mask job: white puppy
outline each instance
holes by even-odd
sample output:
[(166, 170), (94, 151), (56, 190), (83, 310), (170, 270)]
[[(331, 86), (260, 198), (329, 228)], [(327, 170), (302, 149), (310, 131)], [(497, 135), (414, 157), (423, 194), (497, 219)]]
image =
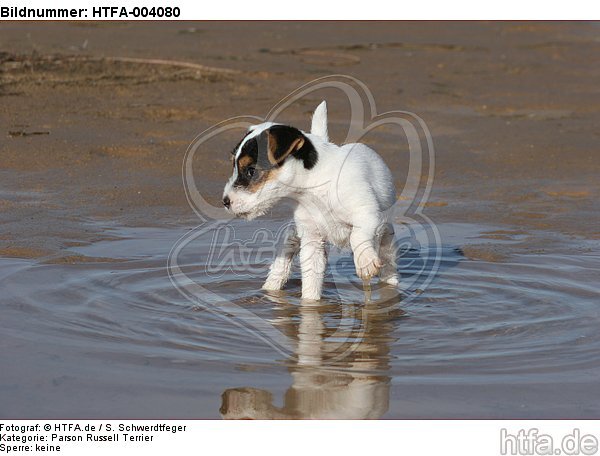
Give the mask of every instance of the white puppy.
[(293, 258), (299, 252), (302, 276), (302, 299), (320, 300), (327, 261), (326, 243), (352, 248), (357, 275), (365, 281), (379, 274), (382, 280), (392, 285), (398, 285), (392, 225), (387, 221), (395, 200), (395, 188), (390, 170), (375, 151), (363, 144), (348, 144), (340, 146), (330, 143), (328, 137), (326, 104), (322, 101), (313, 114), (311, 133), (306, 133), (290, 126), (271, 123), (264, 123), (251, 127), (233, 151), (233, 174), (226, 185), (223, 196), (223, 205), (235, 215), (251, 219), (262, 215), (283, 197), (294, 200), (294, 229), (290, 230), (272, 266), (263, 288), (269, 290), (281, 290), (290, 277)]

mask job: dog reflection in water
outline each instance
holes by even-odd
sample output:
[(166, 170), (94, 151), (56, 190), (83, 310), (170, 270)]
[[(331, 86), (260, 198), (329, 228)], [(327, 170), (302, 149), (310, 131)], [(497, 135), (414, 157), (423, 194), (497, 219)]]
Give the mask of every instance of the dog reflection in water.
[[(389, 349), (394, 320), (403, 314), (395, 305), (392, 310), (385, 310), (400, 299), (396, 291), (392, 297), (355, 306), (358, 313), (347, 320), (355, 320), (355, 327), (337, 327), (338, 334), (332, 334), (336, 329), (327, 328), (324, 322), (340, 316), (340, 306), (317, 305), (304, 303), (299, 306), (292, 306), (280, 298), (277, 299), (277, 310), (284, 314), (281, 323), (285, 332), (297, 341), (295, 358), (290, 368), (292, 383), (285, 394), (283, 407), (274, 407), (272, 394), (267, 391), (250, 387), (227, 389), (222, 396), (221, 415), (226, 419), (374, 419), (382, 417), (388, 410), (390, 377), (385, 374), (389, 368)], [(350, 342), (342, 342), (348, 336), (354, 340)]]

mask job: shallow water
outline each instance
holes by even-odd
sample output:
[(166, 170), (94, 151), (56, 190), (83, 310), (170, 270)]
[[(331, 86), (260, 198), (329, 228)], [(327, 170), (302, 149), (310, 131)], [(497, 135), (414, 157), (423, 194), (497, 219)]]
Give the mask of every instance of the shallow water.
[(597, 253), (514, 255), (501, 262), (470, 260), (462, 254), (461, 247), (492, 228), (473, 225), (439, 225), (443, 241), (439, 269), (427, 286), (412, 281), (418, 274), (432, 272), (421, 251), (406, 248), (400, 265), (404, 290), (375, 286), (366, 294), (354, 276), (350, 255), (332, 251), (324, 301), (318, 304), (300, 303), (300, 283), (296, 272), (285, 293), (260, 292), (270, 252), (243, 260), (253, 268), (226, 268), (229, 260), (270, 241), (253, 237), (259, 227), (276, 233), (280, 225), (260, 223), (236, 225), (235, 239), (250, 241), (231, 256), (219, 249), (226, 241), (208, 232), (195, 238), (179, 255), (180, 269), (188, 275), (184, 281), (175, 274), (172, 279), (184, 287), (178, 292), (168, 275), (167, 259), (172, 246), (190, 230), (114, 228), (108, 231), (112, 239), (77, 248), (81, 255), (109, 260), (76, 264), (58, 264), (6, 258), (0, 259), (1, 318), (0, 323), (0, 363), (4, 368), (0, 381), (0, 417), (21, 418), (355, 418), (543, 418), (600, 417), (598, 382), (600, 374), (600, 315), (597, 286), (600, 257)]

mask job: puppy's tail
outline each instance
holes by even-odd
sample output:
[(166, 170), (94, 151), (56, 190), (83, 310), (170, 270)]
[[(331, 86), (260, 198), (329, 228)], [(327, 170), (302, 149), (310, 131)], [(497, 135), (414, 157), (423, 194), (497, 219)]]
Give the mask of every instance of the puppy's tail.
[(319, 105), (315, 110), (312, 117), (311, 132), (313, 134), (319, 136), (323, 139), (328, 142), (329, 141), (328, 134), (327, 109), (326, 101), (322, 101)]

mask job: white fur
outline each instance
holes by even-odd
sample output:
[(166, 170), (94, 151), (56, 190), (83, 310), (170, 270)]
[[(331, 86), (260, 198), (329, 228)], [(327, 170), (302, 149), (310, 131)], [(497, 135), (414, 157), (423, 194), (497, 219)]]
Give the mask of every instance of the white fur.
[(317, 136), (320, 136), (325, 142), (329, 141), (328, 133), (327, 110), (327, 106), (325, 101), (322, 101), (319, 105), (315, 110), (313, 114), (311, 126), (311, 133)]
[[(225, 188), (224, 195), (230, 197), (232, 213), (251, 219), (263, 214), (284, 196), (296, 201), (294, 216), (296, 231), (289, 233), (271, 269), (263, 289), (276, 290), (283, 288), (291, 273), (291, 265), (295, 254), (299, 252), (302, 275), (302, 298), (316, 300), (320, 299), (327, 260), (326, 244), (330, 243), (339, 247), (350, 247), (353, 251), (356, 270), (359, 277), (366, 281), (380, 272), (381, 279), (392, 285), (398, 285), (393, 244), (393, 229), (388, 220), (395, 198), (395, 189), (391, 172), (379, 155), (366, 145), (357, 143), (340, 146), (328, 142), (326, 103), (322, 102), (313, 116), (311, 133), (303, 133), (312, 143), (318, 154), (317, 164), (311, 169), (305, 169), (301, 160), (288, 157), (280, 168), (276, 179), (267, 183), (260, 191), (253, 193), (232, 187), (235, 177), (231, 178)], [(246, 140), (252, 138), (274, 124), (266, 123), (254, 127)]]

